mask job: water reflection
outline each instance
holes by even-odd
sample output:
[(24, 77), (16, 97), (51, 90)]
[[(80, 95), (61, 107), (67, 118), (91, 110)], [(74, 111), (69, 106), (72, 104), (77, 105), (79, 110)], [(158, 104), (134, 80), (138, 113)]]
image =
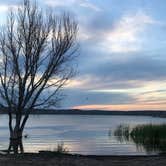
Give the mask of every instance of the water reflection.
[(123, 142), (129, 141), (130, 139), (129, 134), (130, 136), (129, 132), (130, 134), (130, 127), (127, 125), (119, 125), (114, 132), (114, 136), (116, 136), (116, 139), (120, 142), (122, 143)]
[(155, 124), (149, 124), (145, 125), (137, 125), (136, 127), (130, 128), (129, 126), (125, 125), (119, 125), (114, 132), (114, 135), (117, 140), (122, 143), (123, 142), (133, 142), (136, 144), (137, 148), (139, 151), (144, 150), (148, 153), (157, 152), (157, 153), (166, 152), (166, 124), (159, 125)]

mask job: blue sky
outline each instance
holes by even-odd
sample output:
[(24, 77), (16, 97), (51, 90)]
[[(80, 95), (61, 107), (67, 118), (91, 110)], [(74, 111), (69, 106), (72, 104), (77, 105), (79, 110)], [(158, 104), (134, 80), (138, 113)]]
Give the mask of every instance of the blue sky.
[[(153, 109), (159, 109), (166, 110), (166, 27), (166, 0), (81, 0), (38, 0), (38, 4), (43, 8), (51, 8), (57, 13), (65, 11), (69, 11), (75, 18), (78, 21), (79, 27), (78, 41), (80, 45), (80, 53), (77, 59), (77, 74), (64, 89), (63, 92), (66, 96), (61, 103), (62, 107), (69, 108), (97, 109), (118, 110)], [(3, 24), (8, 7), (16, 7), (20, 1), (12, 0), (0, 1), (0, 23)]]

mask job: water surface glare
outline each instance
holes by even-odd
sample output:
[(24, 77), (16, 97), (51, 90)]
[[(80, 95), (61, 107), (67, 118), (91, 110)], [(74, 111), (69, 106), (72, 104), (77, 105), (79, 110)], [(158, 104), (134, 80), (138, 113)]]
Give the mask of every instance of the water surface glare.
[[(133, 142), (119, 142), (113, 134), (115, 129), (121, 124), (125, 124), (131, 126), (135, 126), (139, 124), (161, 124), (166, 123), (166, 118), (162, 118), (143, 116), (121, 116), (83, 115), (31, 115), (27, 123), (24, 133), (29, 137), (23, 140), (25, 152), (37, 152), (40, 150), (56, 150), (57, 144), (64, 143), (64, 146), (68, 149), (70, 153), (88, 154), (99, 155), (143, 155), (147, 153), (142, 149), (138, 149)], [(6, 149), (8, 146), (9, 135), (8, 128), (8, 117), (5, 115), (0, 115), (0, 149)]]

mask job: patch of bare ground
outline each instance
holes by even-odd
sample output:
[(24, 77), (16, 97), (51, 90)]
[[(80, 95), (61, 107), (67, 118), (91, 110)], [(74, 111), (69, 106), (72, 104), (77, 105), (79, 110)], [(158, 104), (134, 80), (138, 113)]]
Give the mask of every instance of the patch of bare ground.
[(9, 155), (0, 155), (0, 166), (166, 166), (166, 156), (162, 155), (158, 156), (90, 156), (72, 155), (66, 154), (46, 153), (40, 153), (38, 154), (29, 154)]

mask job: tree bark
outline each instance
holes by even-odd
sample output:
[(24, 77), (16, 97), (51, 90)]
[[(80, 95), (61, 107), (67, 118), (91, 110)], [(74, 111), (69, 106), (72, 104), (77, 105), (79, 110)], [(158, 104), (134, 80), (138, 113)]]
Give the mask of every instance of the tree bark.
[(22, 142), (22, 138), (18, 138), (20, 139), (10, 139), (10, 141), (8, 149), (8, 153), (12, 153), (16, 154), (20, 153), (24, 153), (23, 143)]
[(22, 130), (18, 129), (19, 130), (15, 129), (14, 131), (10, 132), (10, 141), (8, 149), (8, 153), (12, 153), (13, 152), (15, 154), (20, 153), (24, 153), (23, 145), (22, 140)]
[(11, 111), (9, 114), (9, 122), (10, 138), (8, 150), (8, 153), (13, 153), (15, 154), (20, 153), (24, 153), (23, 145), (22, 141), (22, 137), (23, 131), (20, 127), (21, 116), (16, 114), (15, 125), (13, 128), (12, 124), (12, 120), (14, 120)]

